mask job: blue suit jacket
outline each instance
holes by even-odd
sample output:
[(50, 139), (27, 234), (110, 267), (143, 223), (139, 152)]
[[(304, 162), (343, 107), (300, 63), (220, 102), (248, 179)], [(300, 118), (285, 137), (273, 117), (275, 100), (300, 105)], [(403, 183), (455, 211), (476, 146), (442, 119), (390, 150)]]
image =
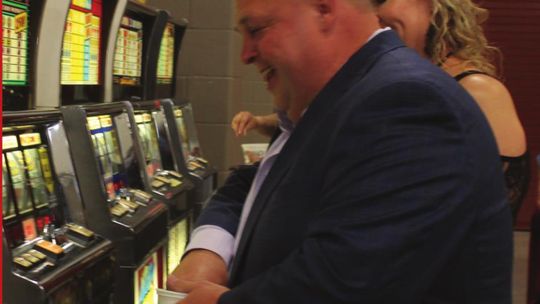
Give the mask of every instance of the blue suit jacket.
[[(378, 35), (351, 57), (314, 100), (300, 121), (272, 167), (254, 203), (234, 261), (230, 279), (232, 290), (221, 296), (219, 303), (296, 303), (461, 303), (510, 303), (512, 244), (511, 218), (505, 194), (501, 166), (493, 136), (484, 117), (475, 103), (456, 81), (403, 45), (394, 32), (388, 31)], [(217, 223), (233, 233), (241, 205), (225, 196), (212, 201), (200, 224)]]

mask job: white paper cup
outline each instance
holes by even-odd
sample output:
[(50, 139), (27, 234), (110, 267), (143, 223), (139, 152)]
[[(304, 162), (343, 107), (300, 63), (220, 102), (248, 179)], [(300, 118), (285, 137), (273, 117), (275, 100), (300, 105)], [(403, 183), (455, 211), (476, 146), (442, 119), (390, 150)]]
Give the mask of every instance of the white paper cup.
[(186, 297), (186, 294), (184, 293), (171, 291), (163, 289), (157, 288), (158, 302), (158, 304), (175, 304)]

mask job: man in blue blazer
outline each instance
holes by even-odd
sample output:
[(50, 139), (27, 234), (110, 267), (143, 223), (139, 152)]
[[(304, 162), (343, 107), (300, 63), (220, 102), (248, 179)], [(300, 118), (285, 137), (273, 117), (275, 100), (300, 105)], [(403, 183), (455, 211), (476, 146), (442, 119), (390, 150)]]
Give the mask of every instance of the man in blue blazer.
[[(238, 28), (244, 39), (242, 58), (246, 63), (256, 65), (276, 99), (276, 107), (287, 115), (283, 132), (271, 146), (254, 177), (254, 170), (239, 171), (214, 198), (201, 216), (188, 252), (169, 280), (168, 288), (189, 293), (184, 303), (250, 303), (415, 303), (511, 303), (510, 290), (512, 247), (511, 217), (506, 200), (500, 162), (493, 136), (484, 117), (472, 99), (453, 79), (406, 47), (392, 31), (379, 30), (377, 17), (369, 0), (237, 0)], [(200, 245), (200, 239), (210, 240), (210, 245)]]

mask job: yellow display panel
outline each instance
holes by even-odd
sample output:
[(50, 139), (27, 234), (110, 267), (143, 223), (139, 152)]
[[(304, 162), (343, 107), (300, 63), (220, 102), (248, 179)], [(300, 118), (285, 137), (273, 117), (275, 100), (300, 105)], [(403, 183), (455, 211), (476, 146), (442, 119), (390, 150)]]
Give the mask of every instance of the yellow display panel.
[(158, 60), (157, 75), (157, 84), (170, 84), (172, 83), (174, 64), (174, 49), (175, 37), (174, 31), (175, 29), (173, 24), (169, 23), (166, 27), (163, 35), (161, 43), (159, 56)]
[(2, 3), (2, 28), (3, 32), (2, 41), (2, 81), (3, 85), (27, 85), (28, 81), (28, 17), (29, 13), (28, 8), (27, 1), (16, 1), (4, 0)]
[(96, 1), (86, 0), (72, 0), (72, 6), (69, 10), (65, 28), (63, 44), (61, 68), (61, 85), (94, 85), (99, 84), (100, 33), (101, 22), (100, 13), (100, 2), (96, 5)]
[(128, 17), (122, 17), (121, 27), (118, 33), (115, 50), (114, 59), (113, 75), (115, 76), (114, 82), (123, 85), (136, 85), (140, 84), (140, 79), (142, 72), (142, 59), (143, 37), (143, 26), (142, 22), (136, 20)]

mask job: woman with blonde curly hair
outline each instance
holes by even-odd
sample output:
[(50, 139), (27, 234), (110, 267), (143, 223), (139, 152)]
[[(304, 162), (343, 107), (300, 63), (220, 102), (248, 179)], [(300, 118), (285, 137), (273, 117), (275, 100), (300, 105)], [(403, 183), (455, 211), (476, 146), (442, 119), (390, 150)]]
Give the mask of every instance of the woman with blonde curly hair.
[[(378, 12), (382, 26), (388, 26), (397, 32), (405, 43), (423, 56), (439, 66), (458, 81), (474, 98), (486, 116), (494, 133), (504, 166), (503, 167), (514, 219), (525, 193), (528, 181), (528, 156), (524, 131), (516, 111), (511, 95), (500, 80), (494, 63), (501, 57), (498, 49), (489, 45), (485, 36), (481, 25), (487, 20), (488, 11), (478, 6), (470, 0), (372, 0), (378, 7)], [(248, 112), (240, 112), (232, 119), (232, 127), (237, 135), (245, 135), (248, 130), (255, 129), (263, 134), (270, 135), (277, 125), (276, 115), (255, 116)]]
[(524, 131), (516, 111), (511, 95), (499, 78), (494, 63), (501, 57), (498, 49), (489, 45), (481, 25), (488, 19), (488, 11), (478, 6), (470, 0), (375, 0), (379, 6), (378, 12), (382, 25), (390, 26), (396, 31), (408, 46), (413, 48), (439, 66), (458, 81), (473, 97), (486, 116), (494, 133), (501, 156), (514, 219), (525, 194), (528, 181), (528, 156)]

